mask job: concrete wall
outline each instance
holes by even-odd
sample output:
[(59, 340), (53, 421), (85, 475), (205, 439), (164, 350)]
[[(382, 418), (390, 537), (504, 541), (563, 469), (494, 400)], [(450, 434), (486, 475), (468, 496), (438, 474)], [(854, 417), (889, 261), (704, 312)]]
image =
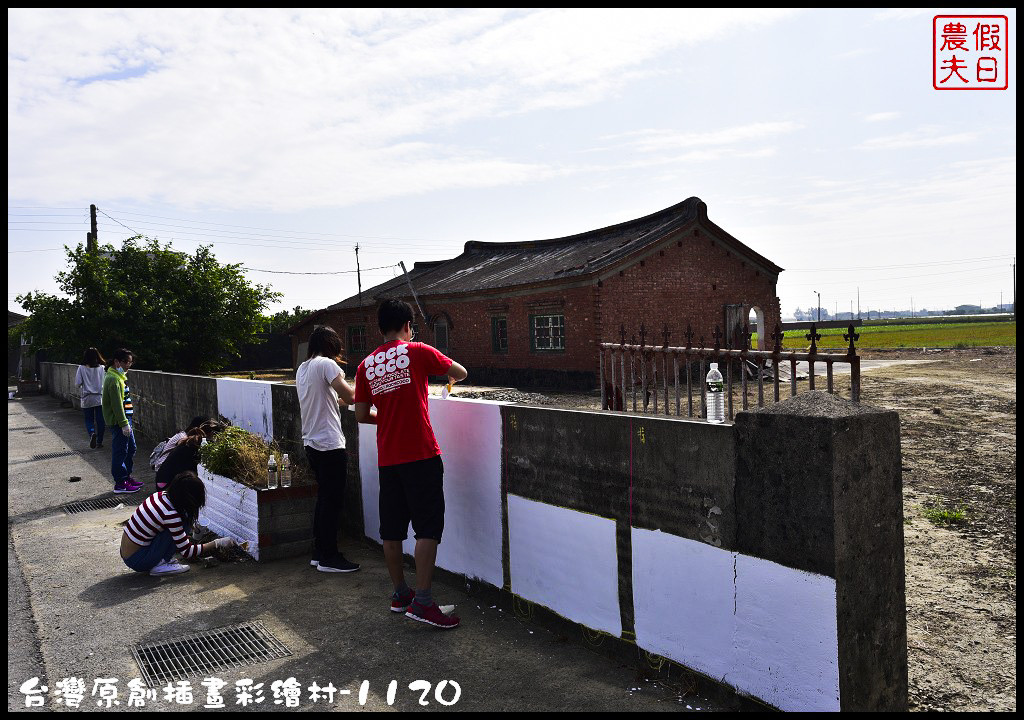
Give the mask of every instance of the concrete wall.
[[(295, 386), (269, 382), (184, 375), (153, 371), (129, 370), (128, 383), (135, 407), (133, 426), (137, 436), (154, 444), (185, 428), (194, 416), (227, 417), (233, 424), (277, 441), (293, 462), (308, 468), (301, 437), (301, 420)], [(353, 413), (347, 411), (342, 417), (349, 458), (342, 523), (344, 532), (362, 536), (362, 505), (358, 463), (358, 432)], [(77, 364), (42, 363), (41, 376), (45, 392), (68, 401), (78, 390), (73, 386)], [(297, 545), (296, 552), (304, 551)]]
[[(446, 523), (437, 566), (499, 590), (564, 622), (577, 623), (619, 644), (660, 655), (783, 710), (906, 710), (907, 678), (901, 467), (898, 415), (813, 391), (751, 413), (738, 413), (735, 424), (710, 425), (705, 422), (628, 414), (582, 412), (453, 399), (430, 399), (430, 412), (445, 463)], [(163, 438), (194, 415), (218, 408), (218, 383), (208, 378), (130, 371), (131, 386), (138, 389), (137, 426)], [(345, 529), (378, 539), (375, 426), (357, 426), (351, 412), (342, 417), (350, 456)], [(301, 457), (297, 397), (293, 386), (270, 385), (270, 421), (277, 441)], [(49, 393), (68, 397), (76, 366), (47, 364), (42, 376)], [(245, 382), (234, 388), (249, 388), (244, 411), (264, 423), (266, 383)]]
[[(898, 416), (820, 393), (807, 393), (758, 413), (739, 413), (735, 425), (622, 414), (581, 412), (472, 401), (430, 399), (431, 419), (445, 461), (446, 527), (437, 566), (507, 591), (529, 606), (535, 605), (601, 634), (667, 658), (785, 711), (907, 709), (907, 678)], [(367, 536), (377, 539), (375, 427), (360, 428), (360, 457)]]

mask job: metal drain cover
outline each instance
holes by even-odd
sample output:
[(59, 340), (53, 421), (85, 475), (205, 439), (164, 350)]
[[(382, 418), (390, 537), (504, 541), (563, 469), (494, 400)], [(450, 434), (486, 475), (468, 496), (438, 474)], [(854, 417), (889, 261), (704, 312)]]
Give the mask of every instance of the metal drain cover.
[(78, 501), (61, 506), (66, 514), (73, 514), (104, 509), (110, 509), (115, 507), (120, 504), (137, 504), (137, 502), (126, 501), (121, 494), (116, 494), (92, 500)]
[(149, 687), (161, 687), (171, 682), (201, 675), (205, 676), (212, 671), (290, 656), (291, 652), (259, 622), (251, 622), (210, 630), (206, 632), (177, 639), (133, 647), (133, 654)]
[(53, 459), (73, 456), (77, 454), (75, 451), (67, 450), (68, 451), (63, 451), (39, 454), (35, 455), (30, 458), (30, 461), (35, 461)]

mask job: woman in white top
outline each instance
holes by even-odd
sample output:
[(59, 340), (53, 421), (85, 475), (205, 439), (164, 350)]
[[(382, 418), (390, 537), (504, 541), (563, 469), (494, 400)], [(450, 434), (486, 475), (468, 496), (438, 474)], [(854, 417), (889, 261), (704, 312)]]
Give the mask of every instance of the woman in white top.
[(102, 412), (102, 389), (105, 370), (105, 361), (95, 347), (89, 347), (84, 354), (83, 363), (78, 368), (76, 373), (75, 384), (80, 390), (81, 405), (84, 415), (86, 429), (90, 436), (90, 448), (102, 447), (105, 429), (105, 423)]
[(339, 405), (351, 405), (354, 401), (354, 389), (345, 379), (345, 373), (338, 364), (344, 362), (342, 342), (337, 333), (327, 325), (314, 328), (308, 342), (308, 357), (297, 369), (296, 382), (301, 418), (302, 436), (307, 458), (318, 485), (318, 494), (314, 514), (314, 549), (311, 564), (323, 572), (353, 572), (359, 569), (359, 565), (346, 560), (337, 548), (337, 536), (340, 524), (347, 470), (347, 459)]

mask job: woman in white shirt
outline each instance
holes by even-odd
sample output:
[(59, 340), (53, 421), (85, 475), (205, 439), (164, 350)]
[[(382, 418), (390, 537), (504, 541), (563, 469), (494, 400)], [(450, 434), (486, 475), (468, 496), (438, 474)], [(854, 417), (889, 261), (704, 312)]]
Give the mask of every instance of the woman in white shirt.
[(96, 348), (90, 347), (84, 353), (83, 363), (78, 368), (76, 373), (75, 384), (80, 390), (81, 405), (84, 415), (86, 429), (90, 436), (90, 448), (102, 447), (105, 430), (105, 423), (102, 412), (102, 389), (105, 370), (105, 361)]
[(317, 482), (318, 492), (314, 515), (314, 549), (311, 564), (322, 572), (355, 572), (360, 566), (345, 559), (337, 548), (337, 536), (340, 524), (347, 470), (345, 439), (341, 429), (340, 404), (351, 405), (354, 401), (354, 389), (345, 379), (345, 373), (338, 364), (344, 362), (342, 342), (337, 333), (327, 325), (315, 328), (308, 341), (308, 357), (296, 371), (296, 384), (300, 408), (303, 443), (308, 461)]

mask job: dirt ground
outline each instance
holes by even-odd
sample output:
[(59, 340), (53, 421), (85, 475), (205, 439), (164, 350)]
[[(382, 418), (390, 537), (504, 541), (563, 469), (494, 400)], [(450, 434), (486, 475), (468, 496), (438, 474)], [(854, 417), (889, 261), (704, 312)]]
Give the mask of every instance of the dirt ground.
[[(934, 350), (866, 351), (863, 358), (928, 360), (933, 362), (875, 369), (862, 374), (862, 402), (899, 411), (902, 429), (910, 710), (1012, 711), (1016, 710), (1016, 348), (976, 348), (962, 350)], [(527, 393), (509, 389), (492, 390), (456, 385), (456, 395), (583, 409), (600, 409), (598, 393), (579, 395)], [(849, 397), (849, 377), (836, 376), (836, 391)]]

